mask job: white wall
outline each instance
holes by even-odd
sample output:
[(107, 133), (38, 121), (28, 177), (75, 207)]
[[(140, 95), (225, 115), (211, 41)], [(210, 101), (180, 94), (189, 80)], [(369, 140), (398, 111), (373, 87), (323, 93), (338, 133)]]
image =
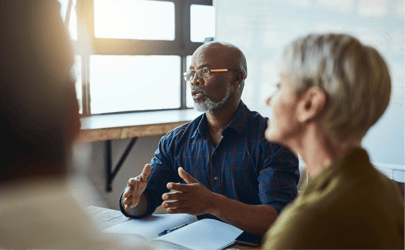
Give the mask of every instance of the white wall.
[[(364, 43), (372, 46), (379, 50), (386, 60), (390, 70), (392, 81), (392, 90), (390, 104), (384, 115), (369, 131), (362, 143), (363, 147), (367, 150), (374, 165), (383, 168), (388, 176), (394, 177), (399, 181), (405, 182), (405, 170), (404, 115), (405, 111), (404, 96), (404, 0), (268, 0), (216, 0), (214, 4), (216, 11), (216, 31), (215, 40), (230, 42), (240, 48), (246, 54), (248, 73), (242, 98), (248, 106), (260, 111), (266, 100), (273, 92), (278, 81), (278, 61), (284, 47), (295, 38), (314, 32), (342, 32), (354, 35)], [(270, 109), (264, 109), (262, 115), (269, 116)]]

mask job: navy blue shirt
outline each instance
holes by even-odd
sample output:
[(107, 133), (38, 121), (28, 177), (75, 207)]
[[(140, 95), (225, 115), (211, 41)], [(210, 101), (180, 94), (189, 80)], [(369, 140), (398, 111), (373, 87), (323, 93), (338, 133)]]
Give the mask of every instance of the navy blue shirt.
[[(147, 210), (145, 215), (153, 213), (156, 208), (161, 205), (163, 193), (169, 192), (165, 185), (169, 182), (175, 182), (186, 183), (178, 176), (178, 168), (183, 167), (185, 171), (196, 179), (211, 191), (250, 205), (267, 204), (275, 208), (278, 213), (297, 196), (297, 185), (299, 180), (298, 159), (290, 150), (277, 144), (269, 142), (263, 137), (267, 126), (267, 118), (263, 118), (259, 113), (250, 111), (245, 104), (241, 101), (233, 120), (222, 132), (223, 137), (217, 146), (214, 145), (209, 132), (206, 115), (202, 114), (194, 120), (176, 128), (161, 138), (159, 145), (151, 162), (152, 170), (144, 193), (147, 199)], [(121, 211), (127, 216), (136, 218), (137, 216), (128, 215), (122, 207), (120, 202)], [(198, 217), (200, 218), (212, 216), (207, 215)]]

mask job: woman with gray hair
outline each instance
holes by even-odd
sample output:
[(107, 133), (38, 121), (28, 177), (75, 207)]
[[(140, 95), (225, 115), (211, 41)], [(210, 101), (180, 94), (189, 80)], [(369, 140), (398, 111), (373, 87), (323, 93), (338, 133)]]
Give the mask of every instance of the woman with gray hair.
[(391, 88), (391, 81), (387, 66), (380, 54), (373, 48), (361, 44), (356, 38), (342, 34), (312, 34), (295, 40), (285, 49), (282, 59), (278, 89), (266, 103), (272, 108), (272, 115), (266, 131), (266, 139), (282, 143), (301, 155), (305, 163), (310, 181), (294, 202), (284, 210), (265, 236), (262, 247), (274, 249), (283, 248), (404, 248), (404, 204), (396, 185), (372, 166), (367, 153), (361, 146), (361, 141), (369, 129), (383, 114), (389, 103)]

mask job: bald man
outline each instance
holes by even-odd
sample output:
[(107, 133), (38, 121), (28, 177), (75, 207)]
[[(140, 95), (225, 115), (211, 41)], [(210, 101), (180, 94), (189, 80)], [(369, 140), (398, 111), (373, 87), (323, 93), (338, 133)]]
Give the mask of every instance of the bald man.
[(192, 121), (172, 130), (162, 138), (150, 164), (146, 164), (141, 174), (134, 178), (130, 178), (120, 198), (121, 211), (128, 217), (136, 218), (153, 213), (156, 208), (161, 205), (170, 213), (186, 213), (195, 215), (199, 218), (216, 218), (231, 224), (247, 232), (259, 235), (263, 235), (284, 207), (297, 197), (297, 186), (299, 178), (298, 161), (295, 155), (288, 149), (267, 141), (263, 135), (267, 125), (267, 118), (263, 118), (259, 113), (250, 111), (241, 100), (245, 80), (247, 76), (247, 66), (244, 54), (236, 46), (221, 42), (212, 42), (203, 45), (194, 52), (189, 70), (184, 73), (184, 79), (190, 85), (195, 108), (204, 113)]

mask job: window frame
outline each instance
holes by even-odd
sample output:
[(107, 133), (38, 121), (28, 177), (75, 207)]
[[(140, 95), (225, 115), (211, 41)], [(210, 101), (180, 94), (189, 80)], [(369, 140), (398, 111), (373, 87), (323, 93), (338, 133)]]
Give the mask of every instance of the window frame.
[[(81, 80), (82, 95), (81, 99), (82, 109), (81, 117), (91, 116), (90, 93), (90, 55), (169, 55), (180, 56), (181, 60), (180, 71), (180, 76), (186, 69), (186, 58), (194, 52), (204, 42), (192, 42), (190, 35), (190, 8), (192, 4), (213, 6), (212, 0), (152, 0), (156, 1), (172, 2), (174, 4), (175, 30), (175, 38), (173, 41), (161, 40), (120, 39), (102, 38), (95, 37), (94, 22), (94, 0), (77, 0), (76, 6), (78, 22), (77, 31), (77, 41), (72, 40), (76, 55), (81, 57)], [(126, 111), (109, 113), (95, 114), (93, 115), (145, 112), (163, 110), (180, 110), (189, 109), (186, 105), (186, 83), (182, 77), (180, 77), (181, 85), (180, 92), (180, 108), (172, 109), (140, 110)], [(84, 49), (80, 48), (80, 44), (90, 43), (92, 47), (91, 54), (87, 53)], [(87, 30), (83, 30), (79, 24), (79, 19), (84, 21), (84, 24)], [(70, 3), (66, 12), (70, 12)], [(143, 48), (139, 51), (135, 48)]]

